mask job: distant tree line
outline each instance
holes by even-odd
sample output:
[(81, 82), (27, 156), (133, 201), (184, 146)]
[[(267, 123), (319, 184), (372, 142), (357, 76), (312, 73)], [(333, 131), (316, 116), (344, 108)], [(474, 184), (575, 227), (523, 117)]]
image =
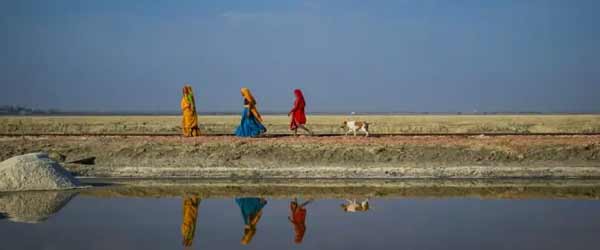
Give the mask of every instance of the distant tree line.
[(60, 111), (59, 110), (51, 109), (46, 110), (42, 109), (35, 109), (27, 107), (16, 105), (3, 105), (1, 106), (0, 107), (0, 115), (25, 115), (46, 114), (53, 114), (60, 113)]

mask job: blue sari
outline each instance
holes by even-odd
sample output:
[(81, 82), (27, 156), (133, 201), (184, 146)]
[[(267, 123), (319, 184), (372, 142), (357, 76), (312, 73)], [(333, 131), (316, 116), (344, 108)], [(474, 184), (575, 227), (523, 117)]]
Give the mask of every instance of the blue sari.
[(249, 110), (249, 108), (245, 107), (242, 113), (241, 122), (235, 131), (235, 135), (241, 137), (255, 137), (266, 132), (267, 130), (256, 118)]

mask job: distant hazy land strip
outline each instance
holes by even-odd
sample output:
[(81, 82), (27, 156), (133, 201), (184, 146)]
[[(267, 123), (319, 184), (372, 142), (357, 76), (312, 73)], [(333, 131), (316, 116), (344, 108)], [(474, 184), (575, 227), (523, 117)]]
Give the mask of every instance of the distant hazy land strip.
[[(347, 131), (341, 128), (343, 120), (364, 120), (370, 123), (370, 129), (373, 135), (382, 134), (530, 134), (589, 134), (600, 133), (600, 115), (589, 114), (583, 115), (524, 115), (446, 115), (442, 114), (434, 115), (388, 115), (357, 114), (353, 115), (308, 115), (308, 125), (316, 134), (329, 135), (342, 134)], [(98, 115), (92, 116), (60, 115), (42, 116), (0, 116), (0, 134), (24, 135), (29, 134), (104, 134), (108, 135), (129, 134), (154, 134), (159, 135), (170, 134), (175, 135), (181, 133), (181, 117), (177, 115)], [(200, 115), (199, 124), (201, 132), (206, 135), (232, 134), (240, 121), (239, 114), (233, 115)], [(269, 134), (289, 134), (289, 117), (285, 115), (267, 115), (264, 122)]]

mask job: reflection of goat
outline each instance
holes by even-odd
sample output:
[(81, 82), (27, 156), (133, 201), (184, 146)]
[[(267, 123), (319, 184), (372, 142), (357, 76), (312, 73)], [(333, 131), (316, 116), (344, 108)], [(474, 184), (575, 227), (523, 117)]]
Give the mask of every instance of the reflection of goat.
[(357, 202), (357, 200), (356, 199), (352, 200), (346, 199), (347, 203), (348, 204), (341, 204), (341, 206), (344, 212), (364, 212), (368, 211), (370, 207), (368, 199), (365, 199), (365, 200), (361, 202)]

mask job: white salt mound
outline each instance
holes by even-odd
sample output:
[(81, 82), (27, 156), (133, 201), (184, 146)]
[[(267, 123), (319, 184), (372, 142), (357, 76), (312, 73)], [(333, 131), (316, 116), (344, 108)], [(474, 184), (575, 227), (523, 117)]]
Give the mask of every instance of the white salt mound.
[(34, 153), (13, 157), (0, 163), (0, 192), (5, 191), (18, 191), (41, 190), (60, 190), (76, 188), (80, 185), (79, 181), (76, 179), (58, 163), (50, 159), (46, 153)]

